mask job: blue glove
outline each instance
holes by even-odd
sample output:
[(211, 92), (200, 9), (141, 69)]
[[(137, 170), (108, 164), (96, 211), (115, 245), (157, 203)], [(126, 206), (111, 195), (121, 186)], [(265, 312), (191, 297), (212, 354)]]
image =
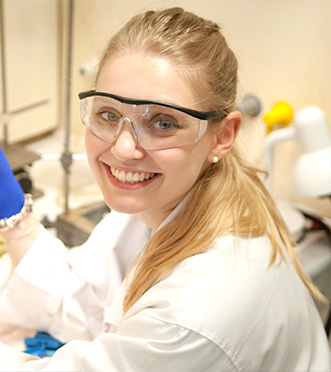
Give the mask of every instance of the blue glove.
[(47, 333), (43, 332), (38, 332), (34, 337), (30, 338), (25, 338), (26, 351), (25, 349), (24, 352), (29, 354), (38, 356), (41, 358), (53, 355), (57, 349), (65, 345), (59, 341), (51, 336)]
[(25, 202), (25, 198), (24, 193), (19, 183), (16, 179), (12, 171), (9, 163), (0, 146), (0, 219), (8, 218), (19, 213), (23, 207)]

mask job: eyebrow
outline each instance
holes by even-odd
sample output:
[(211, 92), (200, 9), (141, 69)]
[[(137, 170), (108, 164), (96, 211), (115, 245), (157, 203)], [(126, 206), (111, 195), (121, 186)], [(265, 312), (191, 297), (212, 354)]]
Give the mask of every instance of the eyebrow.
[(151, 100), (132, 99), (130, 98), (124, 97), (109, 93), (103, 92), (99, 92), (95, 90), (88, 90), (90, 91), (85, 91), (78, 94), (80, 100), (92, 96), (99, 96), (112, 98), (122, 103), (134, 105), (157, 105), (174, 109), (185, 113), (196, 118), (203, 120), (207, 120), (211, 119), (218, 118), (222, 119), (228, 115), (228, 112), (224, 111), (225, 112), (219, 112), (213, 111), (205, 112), (194, 110), (187, 108), (168, 103)]

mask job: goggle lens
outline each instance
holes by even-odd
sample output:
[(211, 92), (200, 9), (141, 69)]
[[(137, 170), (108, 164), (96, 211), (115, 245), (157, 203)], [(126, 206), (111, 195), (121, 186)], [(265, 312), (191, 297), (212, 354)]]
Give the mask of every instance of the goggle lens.
[(99, 138), (110, 143), (115, 141), (124, 125), (130, 124), (133, 134), (139, 145), (146, 149), (151, 150), (162, 149), (186, 145), (195, 143), (202, 137), (206, 130), (208, 125), (208, 121), (199, 119), (177, 109), (156, 104), (143, 104), (125, 103), (111, 97), (98, 95), (93, 95), (81, 99), (81, 118), (84, 125)]

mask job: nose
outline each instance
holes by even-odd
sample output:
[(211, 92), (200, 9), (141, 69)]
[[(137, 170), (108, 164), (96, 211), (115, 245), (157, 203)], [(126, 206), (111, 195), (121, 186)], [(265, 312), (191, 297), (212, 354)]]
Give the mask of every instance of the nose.
[(143, 149), (139, 145), (139, 137), (135, 126), (130, 119), (126, 119), (120, 122), (117, 132), (116, 138), (111, 147), (110, 150), (115, 157), (122, 161), (132, 159), (139, 159), (144, 157), (145, 153)]

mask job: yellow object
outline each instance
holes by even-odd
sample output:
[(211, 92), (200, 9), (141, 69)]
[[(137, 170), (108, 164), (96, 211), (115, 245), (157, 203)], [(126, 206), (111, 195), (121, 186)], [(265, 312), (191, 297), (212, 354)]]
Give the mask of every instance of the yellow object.
[(278, 101), (273, 107), (271, 111), (266, 113), (264, 116), (264, 121), (266, 124), (268, 129), (267, 130), (267, 134), (268, 134), (272, 131), (274, 126), (276, 125), (285, 126), (289, 124), (292, 120), (294, 115), (291, 106), (287, 103), (283, 101)]

